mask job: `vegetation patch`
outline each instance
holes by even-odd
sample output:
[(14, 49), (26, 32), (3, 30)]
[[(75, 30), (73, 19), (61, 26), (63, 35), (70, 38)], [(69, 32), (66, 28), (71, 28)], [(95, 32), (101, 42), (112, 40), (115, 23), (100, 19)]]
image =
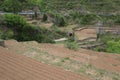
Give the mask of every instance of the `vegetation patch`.
[(30, 41), (35, 40), (39, 42), (45, 42), (54, 43), (54, 39), (58, 38), (63, 37), (67, 34), (66, 33), (59, 30), (55, 30), (54, 28), (50, 29), (50, 30), (43, 27), (34, 26), (27, 23), (25, 18), (19, 15), (11, 14), (7, 14), (3, 16), (3, 22), (0, 24), (2, 24), (1, 29), (4, 31), (2, 32), (1, 30), (1, 38), (4, 39), (15, 39), (19, 41)]
[(116, 53), (120, 54), (120, 40), (118, 41), (109, 41), (107, 42), (107, 46), (106, 51), (112, 53)]
[(79, 46), (77, 42), (73, 41), (74, 42), (70, 41), (68, 41), (65, 43), (65, 47), (66, 47), (72, 50), (76, 50), (75, 51), (79, 49)]
[[(103, 42), (105, 44), (101, 47), (99, 46), (92, 50), (98, 51), (101, 51), (111, 53), (115, 53), (120, 54), (120, 36), (116, 34), (117, 35), (113, 34), (112, 34), (108, 32), (109, 33), (101, 34), (100, 37), (100, 42)], [(107, 35), (107, 36), (106, 37), (106, 35)]]

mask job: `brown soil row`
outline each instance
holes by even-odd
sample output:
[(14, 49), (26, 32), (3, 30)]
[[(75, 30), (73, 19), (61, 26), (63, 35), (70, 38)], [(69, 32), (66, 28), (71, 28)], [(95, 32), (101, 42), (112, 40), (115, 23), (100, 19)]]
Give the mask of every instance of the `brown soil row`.
[(0, 80), (90, 80), (86, 78), (85, 77), (77, 74), (74, 74), (70, 72), (68, 72), (56, 67), (53, 67), (49, 65), (38, 62), (30, 58), (28, 58), (22, 55), (12, 53), (8, 51), (5, 51), (7, 50), (0, 47)]
[(74, 60), (76, 60), (80, 62), (91, 64), (98, 68), (108, 70), (106, 71), (110, 71), (120, 73), (120, 57), (119, 53), (118, 55), (106, 53), (90, 51), (90, 50), (81, 49), (78, 51), (76, 51), (70, 50), (64, 47), (59, 47), (59, 45), (47, 44), (41, 44), (41, 50), (44, 51), (45, 51), (51, 54), (64, 57), (68, 57)]
[(97, 59), (91, 58), (90, 59), (91, 61), (90, 62), (95, 66), (99, 68), (101, 68), (106, 69), (106, 70), (120, 73), (120, 55), (118, 54), (114, 54), (102, 52), (97, 52), (89, 50), (81, 49), (80, 48), (79, 52), (90, 55), (91, 56), (97, 56), (95, 58)]
[(88, 29), (90, 28), (86, 29), (81, 30), (83, 31), (75, 31), (75, 35), (77, 36), (79, 40), (81, 40), (85, 39), (89, 37), (96, 37), (96, 29), (92, 28)]
[(98, 68), (107, 70), (108, 71), (120, 73), (120, 55), (118, 54), (112, 54), (100, 52), (96, 52), (89, 50), (81, 49), (78, 51), (76, 51), (70, 50), (66, 48), (62, 45), (61, 47), (61, 45), (49, 44), (39, 44), (35, 42), (26, 42), (26, 45), (21, 43), (18, 43), (17, 41), (16, 45), (14, 39), (12, 42), (12, 40), (10, 41), (6, 41), (6, 44), (10, 50), (16, 52), (17, 50), (18, 54), (20, 50), (20, 53), (24, 52), (28, 50), (30, 50), (26, 48), (31, 47), (34, 49), (40, 50), (41, 51), (46, 52), (52, 55), (63, 57), (68, 57), (73, 60), (75, 60), (79, 62), (81, 62), (85, 64), (91, 64)]

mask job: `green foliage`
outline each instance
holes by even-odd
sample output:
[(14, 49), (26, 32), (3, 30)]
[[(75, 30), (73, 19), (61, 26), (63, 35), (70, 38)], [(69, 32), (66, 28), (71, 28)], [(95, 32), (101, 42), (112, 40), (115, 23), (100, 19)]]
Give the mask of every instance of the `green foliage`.
[(111, 40), (118, 41), (120, 38), (120, 36), (118, 35), (113, 34), (109, 32), (108, 32), (104, 34), (100, 34), (100, 41), (106, 44), (109, 40)]
[[(1, 37), (5, 39), (11, 38), (17, 38), (19, 34), (22, 33), (23, 29), (23, 28), (27, 26), (27, 23), (25, 18), (19, 15), (11, 14), (6, 14), (2, 17), (5, 18), (2, 20), (4, 20), (2, 24), (3, 26), (9, 28), (9, 29), (13, 30), (8, 32), (4, 32), (6, 33)], [(14, 32), (14, 36), (15, 37), (11, 37), (9, 36), (13, 36), (12, 33), (12, 31), (13, 31)], [(18, 38), (17, 40), (19, 40)], [(8, 36), (8, 37), (7, 38), (7, 36)], [(16, 37), (16, 36), (17, 36), (17, 37)]]
[(51, 36), (52, 36), (51, 31), (50, 31), (46, 29), (40, 28), (36, 26), (32, 26), (28, 24), (27, 23), (24, 17), (22, 17), (18, 15), (10, 14), (6, 14), (8, 15), (4, 15), (4, 23), (3, 23), (5, 27), (9, 28), (10, 30), (11, 28), (14, 33), (14, 37), (11, 37), (9, 36), (13, 34), (10, 32), (6, 33), (6, 35), (3, 35), (4, 39), (10, 38), (14, 38), (19, 41), (26, 41), (35, 40), (39, 42), (48, 42), (53, 43), (53, 40)]
[(54, 38), (54, 35), (51, 33), (53, 32), (45, 28), (40, 28), (40, 33), (37, 35), (41, 37), (41, 42), (44, 43), (54, 43), (54, 40), (53, 42)]
[[(17, 35), (15, 37), (16, 39), (20, 41), (29, 41), (29, 40), (33, 40), (36, 35), (35, 35), (35, 29), (34, 29), (35, 28), (29, 25), (26, 25), (24, 28), (22, 28), (21, 32), (18, 32)], [(35, 36), (34, 35), (35, 35)]]
[(118, 41), (108, 41), (107, 43), (107, 47), (106, 51), (112, 53), (119, 53), (120, 55), (120, 40)]
[(27, 0), (27, 4), (30, 6), (34, 6), (32, 7), (36, 6), (39, 6), (41, 9), (42, 5), (42, 1), (44, 0)]
[(78, 50), (79, 46), (77, 43), (78, 42), (72, 41), (68, 41), (65, 43), (65, 47), (66, 47), (72, 50), (76, 50), (74, 51)]
[(1, 1), (0, 4), (2, 3), (2, 5), (1, 6), (4, 11), (9, 12), (17, 13), (23, 10), (30, 9), (32, 9), (36, 6), (42, 7), (41, 4), (42, 0), (3, 0), (5, 1)]
[(73, 12), (73, 11), (69, 13), (70, 15), (73, 19), (74, 20), (78, 18), (81, 18), (82, 16), (82, 14), (78, 12)]
[(4, 20), (3, 15), (0, 15), (0, 24), (1, 26)]
[(104, 43), (104, 45), (102, 46), (97, 47), (93, 50), (98, 51), (103, 51), (101, 52), (105, 51), (103, 52), (116, 53), (120, 53), (120, 36), (118, 35), (112, 34), (108, 32), (109, 33), (103, 34), (101, 34), (100, 37), (100, 42)]
[(4, 0), (3, 4), (2, 5), (4, 11), (17, 13), (18, 12), (22, 10), (22, 5), (20, 1), (18, 0)]
[(50, 35), (51, 35), (49, 30), (48, 30), (45, 28), (40, 28), (36, 26), (35, 26), (28, 25), (24, 27), (21, 32), (20, 32), (14, 37), (19, 41), (30, 41), (35, 40), (39, 42), (53, 43), (54, 43), (54, 42)]
[(6, 39), (4, 40), (9, 39), (10, 39), (14, 37), (14, 32), (11, 30), (9, 30), (5, 32), (0, 30), (0, 38), (2, 39)]
[(18, 30), (23, 28), (27, 23), (25, 18), (19, 15), (11, 14), (5, 14), (4, 16), (4, 20), (3, 24), (7, 27), (9, 28), (18, 29)]
[[(2, 23), (4, 27), (8, 28), (7, 29), (6, 32), (2, 32), (2, 38), (5, 39), (13, 38), (19, 41), (28, 41), (35, 40), (39, 42), (52, 43), (54, 43), (53, 39), (54, 41), (54, 39), (64, 37), (66, 33), (61, 31), (54, 28), (50, 29), (50, 30), (48, 29), (36, 26), (34, 26), (27, 24), (27, 23), (24, 17), (17, 15), (11, 14), (7, 14), (5, 15), (4, 16), (3, 23)], [(5, 29), (2, 27), (1, 27), (1, 28)], [(12, 31), (7, 31), (10, 30)]]
[(120, 9), (120, 8), (119, 4), (120, 6), (120, 1), (118, 0), (73, 0), (75, 1), (71, 0), (43, 0), (43, 4), (45, 5), (44, 9), (49, 10), (61, 12), (65, 11), (65, 13), (68, 11), (72, 10), (71, 9), (76, 12), (83, 11), (83, 12), (88, 11), (93, 13), (97, 13), (100, 12), (100, 13), (104, 12), (105, 13), (117, 11)]
[(46, 43), (54, 43), (54, 41), (53, 40), (57, 38), (65, 37), (66, 36), (65, 33), (59, 30), (54, 30), (53, 28), (49, 30), (45, 28), (41, 27), (41, 28), (36, 26), (26, 25), (28, 26), (24, 27), (22, 31), (17, 34), (19, 35), (16, 35), (16, 39), (19, 41), (28, 41), (35, 40), (39, 42)]
[(46, 22), (48, 18), (47, 14), (44, 14), (42, 20), (44, 22)]
[(95, 24), (97, 21), (98, 19), (99, 21), (99, 17), (96, 16), (98, 15), (92, 14), (82, 14), (79, 12), (70, 12), (70, 16), (74, 23), (79, 23), (83, 25)]
[(116, 24), (120, 24), (120, 15), (116, 15), (115, 22)]
[(83, 15), (81, 18), (81, 19), (80, 23), (85, 25), (86, 24), (94, 24), (95, 23), (97, 19), (96, 15), (92, 14), (86, 14), (88, 15)]
[(55, 24), (56, 25), (57, 25), (61, 27), (65, 27), (63, 26), (67, 25), (67, 21), (66, 21), (65, 17), (58, 14), (55, 16), (55, 21), (56, 19)]
[(52, 28), (50, 29), (51, 31), (52, 36), (53, 34), (53, 39), (57, 39), (65, 37), (67, 37), (67, 33), (60, 30), (58, 26), (54, 25), (50, 27)]
[(120, 1), (116, 0), (118, 1), (114, 0), (73, 0), (75, 1), (71, 0), (43, 0), (42, 2), (44, 6), (43, 10), (44, 9), (45, 9), (47, 13), (49, 11), (54, 12), (60, 14), (63, 16), (64, 16), (68, 15), (70, 19), (68, 20), (68, 18), (64, 19), (66, 20), (69, 21), (70, 24), (73, 23), (75, 23), (80, 24), (78, 23), (85, 25), (86, 25), (97, 23), (95, 22), (101, 18), (101, 20), (105, 23), (107, 23), (107, 25), (110, 25), (115, 23), (118, 24), (120, 23), (119, 17), (114, 17), (116, 16), (112, 15), (113, 12), (118, 13), (120, 10)]

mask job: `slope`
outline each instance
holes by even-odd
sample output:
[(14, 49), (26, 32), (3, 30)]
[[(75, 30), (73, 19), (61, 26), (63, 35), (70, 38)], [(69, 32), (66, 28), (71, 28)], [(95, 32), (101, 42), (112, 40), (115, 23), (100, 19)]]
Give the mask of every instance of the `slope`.
[(30, 58), (28, 58), (24, 56), (17, 54), (11, 53), (13, 52), (7, 51), (8, 50), (2, 48), (1, 46), (0, 49), (0, 80), (90, 80), (88, 79), (83, 76), (71, 73), (72, 72), (67, 72), (59, 68), (50, 66), (36, 61)]

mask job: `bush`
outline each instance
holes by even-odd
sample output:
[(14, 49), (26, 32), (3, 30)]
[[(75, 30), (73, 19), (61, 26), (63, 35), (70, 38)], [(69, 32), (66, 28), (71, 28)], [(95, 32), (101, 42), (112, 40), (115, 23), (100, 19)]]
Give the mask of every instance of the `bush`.
[(4, 20), (3, 15), (0, 15), (0, 24), (1, 26)]
[(94, 24), (95, 23), (97, 19), (96, 15), (92, 14), (86, 14), (88, 15), (83, 15), (80, 21), (80, 23), (85, 25), (90, 24)]
[(119, 53), (120, 55), (120, 39), (119, 41), (115, 42), (117, 41), (108, 41), (107, 43), (107, 47), (106, 51), (112, 53)]
[(52, 36), (53, 34), (53, 39), (57, 39), (69, 36), (67, 34), (67, 32), (62, 31), (57, 27), (59, 26), (54, 25), (50, 27), (52, 28), (50, 29), (51, 31)]
[(67, 25), (67, 21), (66, 21), (65, 17), (62, 16), (57, 14), (55, 17), (55, 21), (56, 19), (55, 24), (55, 25), (63, 27)]
[(68, 49), (76, 50), (74, 51), (78, 50), (79, 46), (77, 43), (78, 42), (73, 41), (75, 42), (69, 41), (67, 41), (65, 45), (65, 47), (70, 48)]
[[(54, 41), (54, 35), (51, 33), (53, 32), (45, 28), (39, 28), (39, 32), (40, 31), (38, 35), (37, 35), (39, 39), (40, 37), (39, 42), (48, 43), (54, 43), (53, 39)], [(40, 42), (40, 40), (41, 40), (41, 41)]]
[(2, 39), (6, 39), (4, 40), (9, 39), (10, 39), (14, 37), (14, 32), (11, 30), (9, 30), (5, 32), (1, 31), (0, 32), (0, 38)]
[(69, 14), (73, 20), (79, 19), (80, 20), (84, 15), (79, 12), (73, 12), (73, 11)]
[(115, 23), (118, 24), (120, 24), (120, 15), (116, 15)]
[(51, 20), (54, 24), (58, 26), (63, 27), (67, 25), (67, 22), (66, 17), (61, 15), (61, 14), (54, 12), (54, 13), (50, 11), (48, 13), (43, 15), (43, 20), (44, 22), (48, 19), (47, 14), (51, 17), (49, 18), (52, 18), (52, 20)]
[(35, 33), (38, 33), (33, 26), (27, 25), (23, 28), (22, 29), (20, 33), (19, 31), (15, 37), (17, 40), (22, 41), (26, 41), (33, 40), (36, 35)]
[(2, 34), (2, 38), (6, 39), (13, 38), (19, 41), (28, 41), (35, 40), (39, 42), (51, 43), (55, 43), (54, 42), (53, 40), (57, 37), (55, 36), (60, 37), (65, 35), (62, 34), (66, 34), (64, 32), (57, 30), (53, 31), (55, 30), (49, 30), (45, 28), (37, 27), (39, 26), (34, 26), (27, 24), (25, 18), (18, 15), (10, 14), (6, 14), (8, 15), (4, 15), (4, 22), (3, 20), (4, 27), (7, 27), (7, 30), (11, 30), (12, 31), (8, 31)]
[(46, 13), (45, 15), (44, 13), (42, 20), (44, 22), (46, 22), (48, 18)]
[(39, 42), (53, 43), (54, 42), (52, 37), (51, 36), (51, 32), (45, 28), (40, 28), (36, 26), (26, 25), (28, 26), (24, 27), (22, 31), (15, 36), (15, 40), (16, 39), (19, 41), (30, 41), (35, 40)]
[(18, 30), (24, 27), (24, 25), (25, 27), (27, 23), (25, 18), (19, 15), (11, 14), (5, 14), (4, 17), (4, 22), (3, 23), (6, 27)]

